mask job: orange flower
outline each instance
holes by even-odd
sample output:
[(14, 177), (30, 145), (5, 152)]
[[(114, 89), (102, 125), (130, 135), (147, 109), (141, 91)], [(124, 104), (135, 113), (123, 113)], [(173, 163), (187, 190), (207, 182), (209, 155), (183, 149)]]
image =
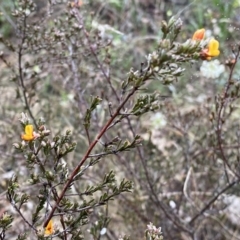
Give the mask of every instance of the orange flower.
[(25, 134), (22, 134), (21, 137), (23, 140), (28, 141), (32, 141), (35, 137), (33, 130), (33, 125), (26, 125), (25, 128)]
[(203, 59), (211, 60), (212, 57), (215, 57), (219, 55), (220, 54), (219, 47), (219, 42), (213, 38), (209, 41), (208, 48), (203, 50), (201, 53), (202, 60)]
[(45, 229), (45, 232), (44, 232), (46, 236), (51, 235), (54, 233), (53, 220), (51, 219), (48, 223)]
[(194, 33), (194, 34), (192, 38), (192, 40), (198, 40), (199, 41), (203, 39), (205, 34), (205, 29), (203, 28), (198, 30)]
[(82, 0), (78, 0), (77, 2), (77, 4), (74, 0), (70, 2), (70, 6), (71, 8), (75, 7), (78, 8), (76, 7), (81, 7), (83, 4)]

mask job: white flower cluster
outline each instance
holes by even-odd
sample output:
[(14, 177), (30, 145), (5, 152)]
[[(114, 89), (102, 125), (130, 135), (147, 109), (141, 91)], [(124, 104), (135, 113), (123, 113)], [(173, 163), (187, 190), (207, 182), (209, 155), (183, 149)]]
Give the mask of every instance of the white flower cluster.
[(161, 232), (161, 227), (157, 228), (157, 227), (153, 225), (154, 224), (150, 222), (147, 226), (147, 230), (146, 231), (149, 235), (151, 238), (149, 239), (162, 240), (163, 240), (162, 231)]
[(220, 64), (219, 60), (215, 59), (216, 60), (208, 61), (203, 61), (201, 68), (200, 66), (200, 71), (202, 76), (208, 78), (218, 78), (225, 70), (225, 66), (222, 64)]
[(150, 123), (153, 128), (156, 129), (162, 128), (166, 126), (167, 125), (167, 121), (165, 115), (160, 112), (158, 112), (156, 113), (151, 116)]

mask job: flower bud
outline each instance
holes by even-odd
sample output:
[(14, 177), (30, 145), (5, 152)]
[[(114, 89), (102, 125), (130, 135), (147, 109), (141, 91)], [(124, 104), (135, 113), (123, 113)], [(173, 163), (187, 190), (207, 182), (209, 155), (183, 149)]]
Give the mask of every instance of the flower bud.
[(196, 40), (201, 41), (204, 37), (205, 33), (205, 29), (203, 27), (202, 29), (198, 29), (194, 34), (192, 38), (192, 40)]

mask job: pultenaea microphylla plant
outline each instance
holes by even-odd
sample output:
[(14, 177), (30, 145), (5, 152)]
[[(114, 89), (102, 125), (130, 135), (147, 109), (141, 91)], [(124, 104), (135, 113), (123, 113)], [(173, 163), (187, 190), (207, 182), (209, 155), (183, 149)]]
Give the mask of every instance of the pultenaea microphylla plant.
[[(85, 162), (87, 160), (88, 156), (113, 121), (119, 114), (124, 105), (139, 89), (142, 86), (153, 76), (157, 75), (160, 77), (164, 76), (163, 72), (159, 68), (164, 62), (168, 62), (174, 61), (176, 64), (177, 62), (172, 54), (177, 53), (184, 57), (187, 62), (186, 53), (189, 58), (188, 60), (192, 59), (193, 55), (191, 51), (194, 49), (196, 51), (203, 49), (198, 49), (199, 45), (198, 42), (192, 46), (190, 45), (185, 47), (185, 52), (183, 52), (179, 46), (174, 47), (173, 42), (176, 38), (180, 31), (182, 23), (180, 19), (177, 20), (171, 19), (168, 27), (165, 23), (163, 29), (165, 38), (169, 32), (170, 32), (168, 28), (173, 28), (173, 32), (174, 34), (170, 42), (160, 42), (160, 48), (166, 48), (169, 53), (161, 54), (161, 52), (155, 52), (149, 56), (147, 66), (143, 71), (144, 73), (143, 75), (137, 71), (135, 72), (131, 71), (128, 80), (122, 84), (124, 90), (130, 86), (130, 92), (119, 106), (115, 113), (102, 129), (95, 139), (90, 145), (85, 155), (80, 162), (78, 166), (76, 166), (59, 197), (58, 201), (52, 209), (44, 225), (46, 226), (56, 210), (58, 205), (64, 196), (68, 188), (81, 167)], [(153, 105), (156, 100), (154, 96), (151, 102), (152, 106), (146, 107), (147, 101), (146, 103), (139, 101), (133, 108), (134, 110), (138, 106), (143, 111), (139, 111), (141, 115), (146, 112), (158, 109), (153, 107)], [(181, 75), (184, 70), (180, 68), (173, 67), (167, 76), (171, 75), (176, 77)], [(81, 20), (77, 12), (75, 11), (76, 17), (80, 22)], [(168, 80), (167, 82), (162, 83), (169, 84)], [(198, 53), (199, 58), (201, 53)], [(172, 55), (170, 58), (170, 54)], [(193, 49), (190, 48), (193, 47)]]
[[(60, 228), (59, 232), (53, 233), (66, 240), (69, 235), (74, 236), (73, 239), (83, 239), (83, 232), (89, 226), (91, 218), (98, 209), (107, 204), (111, 205), (110, 201), (122, 193), (132, 191), (133, 187), (132, 183), (124, 178), (120, 183), (113, 171), (107, 172), (101, 180), (85, 184), (87, 177), (87, 173), (99, 165), (104, 169), (107, 163), (103, 158), (109, 160), (110, 156), (119, 157), (118, 163), (122, 160), (121, 155), (126, 151), (138, 150), (143, 142), (141, 137), (133, 132), (133, 137), (125, 140), (118, 136), (108, 137), (116, 125), (119, 129), (124, 120), (128, 122), (135, 117), (139, 119), (145, 113), (157, 111), (162, 107), (162, 99), (159, 93), (140, 94), (147, 81), (157, 80), (164, 85), (172, 84), (184, 73), (183, 62), (191, 63), (202, 58), (202, 52), (207, 49), (205, 58), (217, 56), (218, 52), (218, 45), (212, 44), (210, 40), (203, 41), (204, 31), (200, 30), (195, 39), (190, 39), (183, 43), (175, 42), (182, 26), (181, 20), (172, 18), (168, 23), (163, 22), (163, 39), (160, 40), (156, 50), (148, 55), (146, 63), (137, 70), (131, 69), (127, 77), (120, 86), (119, 82), (112, 84), (107, 76), (104, 88), (107, 83), (114, 89), (116, 84), (116, 99), (120, 99), (114, 105), (108, 104), (110, 114), (93, 134), (89, 134), (93, 120), (97, 116), (96, 113), (106, 100), (104, 94), (100, 97), (92, 97), (90, 101), (86, 100), (85, 116), (82, 120), (86, 133), (84, 134), (75, 131), (73, 137), (68, 130), (63, 135), (54, 134), (55, 130), (51, 128), (52, 136), (46, 128), (46, 124), (42, 120), (36, 121), (35, 129), (40, 136), (34, 139), (33, 127), (29, 124), (30, 120), (25, 116), (21, 121), (25, 128), (25, 133), (22, 138), (25, 142), (15, 144), (16, 149), (20, 151), (26, 160), (25, 163), (29, 169), (30, 183), (39, 187), (36, 203), (36, 207), (33, 211), (31, 221), (25, 217), (22, 207), (32, 196), (21, 195), (19, 199), (17, 187), (17, 178), (10, 182), (8, 192), (8, 199), (28, 226), (35, 232), (37, 226), (44, 224), (45, 235), (48, 229), (53, 230), (52, 226), (53, 216)], [(84, 39), (81, 43), (90, 41), (89, 48), (84, 54), (91, 52), (94, 57), (96, 46), (91, 43), (91, 35), (85, 26), (82, 16), (72, 4), (69, 19), (74, 22), (74, 27), (79, 30), (79, 35)], [(71, 140), (79, 134), (86, 135), (89, 143), (75, 163), (73, 167), (68, 160), (69, 153), (74, 151), (76, 144)], [(152, 193), (153, 202), (158, 204), (157, 209), (162, 211), (173, 225), (182, 231), (191, 234), (191, 226), (184, 222), (174, 219), (171, 212), (166, 211), (167, 207)], [(64, 40), (65, 34), (53, 31), (53, 36), (45, 39), (56, 39), (56, 45), (64, 47), (61, 41), (70, 39), (68, 34)], [(161, 235), (161, 229), (153, 228), (147, 232), (148, 238), (155, 234)], [(149, 184), (149, 188), (154, 192), (154, 187), (146, 174), (143, 184)], [(93, 224), (94, 234), (100, 234), (99, 224)], [(99, 59), (95, 57), (98, 61), (97, 71), (102, 67), (104, 74), (104, 67)], [(109, 219), (102, 221), (101, 227), (105, 228)], [(27, 110), (32, 111), (27, 101), (30, 96), (26, 95)], [(70, 66), (74, 66), (75, 55), (71, 61)], [(21, 86), (24, 90), (22, 94), (26, 92), (23, 81)], [(129, 125), (127, 129), (131, 129), (132, 125)], [(131, 166), (126, 164), (126, 169)], [(131, 163), (131, 157), (127, 160)], [(58, 131), (62, 133), (62, 129)]]
[[(61, 213), (60, 221), (62, 224), (63, 229), (65, 229), (63, 216), (64, 211), (58, 209), (59, 204), (63, 204), (67, 209), (72, 207), (70, 200), (65, 197), (66, 192), (80, 172), (82, 176), (81, 168), (86, 161), (88, 156), (99, 140), (115, 118), (120, 115), (120, 111), (131, 96), (135, 94), (142, 85), (153, 76), (157, 74), (161, 77), (163, 73), (158, 70), (160, 65), (161, 67), (164, 62), (169, 62), (170, 65), (172, 61), (178, 63), (174, 59), (174, 53), (177, 52), (176, 57), (181, 54), (185, 61), (189, 61), (193, 56), (191, 47), (198, 53), (200, 58), (201, 49), (198, 43), (191, 45), (189, 43), (189, 51), (187, 47), (183, 53), (177, 45), (177, 50), (170, 45), (174, 43), (168, 42), (170, 44), (160, 43), (160, 49), (165, 48), (167, 52), (163, 55), (156, 51), (148, 58), (148, 63), (143, 75), (138, 72), (132, 71), (127, 81), (124, 86), (124, 89), (129, 88), (130, 92), (126, 97), (122, 104), (118, 108), (111, 118), (103, 128), (96, 140), (92, 142), (86, 154), (75, 169), (67, 179), (67, 175), (63, 176), (61, 181), (65, 182), (65, 186), (59, 196), (54, 190), (52, 193), (55, 200), (56, 204), (50, 211), (48, 219), (45, 223), (45, 234), (53, 234), (53, 229), (52, 216), (56, 210)], [(35, 138), (35, 134), (33, 132), (33, 126), (27, 123), (30, 121), (25, 115), (21, 121), (25, 124), (25, 134), (22, 135), (22, 139), (29, 142), (34, 141), (29, 150), (32, 151), (26, 155), (30, 165), (39, 165), (42, 172), (42, 178), (46, 178), (49, 186), (53, 186), (53, 182), (58, 179), (44, 166), (40, 156), (41, 151), (43, 150), (46, 157), (54, 149), (56, 156), (56, 162), (54, 167), (57, 171), (62, 158), (70, 152), (74, 150), (74, 145), (70, 144), (68, 138), (69, 133), (61, 139), (56, 136), (53, 143), (46, 139), (47, 135), (42, 134), (46, 127), (39, 127), (40, 133), (38, 133), (38, 138)], [(155, 102), (157, 101), (157, 96), (153, 95), (149, 98), (146, 98), (146, 101), (140, 98), (130, 111), (136, 115), (141, 115), (146, 112), (153, 110), (157, 110), (157, 106)], [(89, 209), (94, 206), (98, 206), (97, 202), (105, 202), (113, 198), (112, 197), (130, 189), (129, 187), (123, 187), (128, 183), (123, 181), (118, 189), (113, 190), (113, 195), (104, 195), (93, 205), (86, 205)], [(122, 146), (120, 142), (119, 145), (115, 152), (119, 151), (119, 152), (134, 148), (139, 144), (139, 140), (131, 143), (127, 140)], [(177, 36), (181, 25), (180, 21), (171, 20), (169, 26), (166, 28), (173, 28)], [(173, 68), (174, 71), (170, 72), (170, 74), (177, 76), (184, 70)], [(96, 108), (97, 104), (94, 104), (94, 107), (91, 107), (88, 113), (89, 116), (88, 121), (90, 125), (91, 112)], [(28, 149), (20, 145), (19, 144), (18, 149), (24, 152)], [(106, 185), (110, 180), (109, 175), (104, 181)], [(86, 192), (95, 191), (94, 188), (86, 189)], [(80, 218), (76, 216), (71, 224)], [(13, 199), (13, 197), (9, 192), (9, 200)], [(63, 230), (62, 234), (66, 236), (66, 231)], [(40, 209), (44, 209), (42, 203), (41, 204)], [(39, 180), (32, 179), (32, 181), (38, 182)], [(96, 164), (95, 160), (91, 165)], [(65, 169), (62, 165), (60, 169)], [(176, 35), (171, 37), (175, 39)], [(99, 187), (95, 189), (102, 189)], [(82, 217), (82, 211), (80, 215)], [(87, 212), (85, 218), (88, 215)], [(76, 228), (72, 228), (73, 231)], [(87, 222), (82, 223), (86, 224)]]
[[(147, 81), (144, 79), (138, 79), (138, 75), (134, 76), (135, 73), (131, 73), (134, 75), (132, 75), (133, 79), (132, 80), (127, 82), (127, 84), (128, 84), (133, 81), (133, 87), (135, 83), (136, 84), (138, 84), (134, 86), (136, 87), (134, 90), (131, 94), (135, 92), (138, 88), (138, 86), (140, 86), (144, 84), (144, 81)], [(70, 179), (65, 186), (65, 188), (64, 189), (67, 189), (68, 184), (72, 183), (71, 182), (71, 178), (72, 178), (76, 175), (75, 174), (73, 171), (72, 177), (70, 177)], [(154, 64), (155, 59), (150, 57), (150, 68), (151, 66), (151, 61), (154, 59), (153, 63), (152, 61), (153, 67), (154, 70), (155, 66), (155, 62)], [(139, 104), (141, 104), (138, 108), (142, 109), (145, 107), (142, 105), (142, 101), (140, 101)], [(151, 106), (149, 106), (147, 111), (148, 111), (151, 110)], [(179, 24), (175, 24), (177, 25), (172, 25), (178, 27), (179, 27)], [(90, 146), (92, 146), (94, 147), (96, 143), (94, 143)], [(85, 159), (83, 159), (81, 163), (85, 162)], [(142, 111), (141, 114), (145, 112), (147, 112), (146, 111)], [(63, 193), (62, 196), (63, 196), (65, 190), (61, 193)], [(125, 85), (124, 87), (125, 89), (127, 85)], [(136, 105), (135, 107), (132, 109), (136, 109)], [(205, 34), (202, 34), (202, 38), (204, 35)], [(149, 69), (146, 70), (147, 72), (151, 69), (147, 70)], [(54, 208), (52, 211), (53, 214), (54, 210)], [(118, 115), (114, 115), (114, 117), (116, 116)], [(78, 166), (76, 169), (78, 170)], [(150, 76), (145, 76), (148, 77)], [(114, 119), (113, 117), (112, 120)], [(99, 138), (101, 137), (100, 135)], [(176, 32), (178, 32), (177, 30)], [(202, 30), (201, 32), (203, 32)], [(200, 38), (199, 40), (201, 40)], [(152, 56), (154, 56), (153, 54)], [(155, 99), (154, 97), (153, 99)], [(81, 166), (80, 164), (79, 166)], [(166, 46), (167, 48), (167, 45)], [(200, 54), (199, 55), (200, 57)], [(135, 110), (134, 111), (135, 113)], [(60, 198), (61, 200), (61, 197)], [(50, 215), (51, 217), (51, 214)], [(47, 224), (47, 221), (46, 222)]]
[[(239, 140), (233, 136), (238, 136), (237, 119), (229, 125), (229, 115), (238, 112), (232, 103), (238, 98), (237, 92), (239, 84), (234, 76), (230, 77), (220, 94), (214, 97), (220, 86), (213, 81), (206, 80), (192, 63), (196, 60), (200, 60), (202, 51), (209, 48), (210, 39), (201, 39), (203, 35), (200, 30), (199, 39), (190, 39), (182, 43), (180, 31), (182, 22), (177, 18), (163, 23), (163, 38), (159, 39), (155, 50), (145, 58), (149, 44), (137, 45), (125, 37), (126, 29), (122, 25), (123, 34), (118, 44), (124, 50), (124, 45), (133, 46), (131, 53), (127, 52), (128, 65), (120, 52), (114, 56), (115, 36), (109, 44), (106, 34), (101, 35), (92, 27), (90, 13), (86, 14), (88, 6), (94, 11), (100, 1), (90, 1), (86, 6), (70, 5), (68, 9), (52, 22), (47, 16), (38, 24), (31, 25), (35, 21), (28, 17), (32, 7), (20, 5), (19, 11), (14, 13), (17, 19), (18, 44), (14, 44), (16, 63), (10, 65), (14, 70), (11, 74), (17, 89), (18, 104), (31, 118), (22, 123), (23, 130), (11, 125), (12, 135), (16, 142), (16, 131), (19, 131), (19, 142), (15, 144), (17, 151), (11, 152), (13, 167), (20, 170), (17, 178), (9, 179), (8, 199), (15, 210), (13, 214), (18, 226), (13, 222), (12, 227), (6, 230), (6, 226), (12, 219), (6, 215), (0, 219), (0, 223), (6, 232), (16, 236), (24, 231), (27, 239), (44, 239), (43, 223), (48, 217), (55, 222), (54, 234), (49, 235), (48, 239), (97, 239), (112, 238), (117, 239), (119, 228), (122, 232), (131, 233), (133, 239), (143, 239), (145, 224), (156, 219), (159, 228), (148, 226), (147, 238), (152, 239), (163, 232), (166, 239), (213, 239), (217, 236), (222, 239), (235, 239), (236, 233), (229, 235), (229, 225), (225, 223), (215, 200), (219, 196), (225, 199), (225, 194), (238, 193), (237, 189), (230, 189), (238, 181), (236, 159)], [(102, 129), (106, 131), (98, 140), (88, 157), (82, 165), (59, 202), (60, 195), (74, 168), (83, 158), (90, 145)], [(158, 124), (154, 131), (145, 125), (160, 110), (167, 123), (162, 130)], [(40, 136), (30, 141), (25, 140), (21, 141), (20, 135), (31, 122)], [(103, 9), (100, 14), (108, 14), (105, 18), (101, 16), (98, 23), (107, 19), (118, 19), (117, 15)], [(175, 90), (173, 98), (160, 88), (161, 84), (166, 85), (171, 84), (168, 89)], [(132, 189), (129, 181), (120, 182), (122, 178), (134, 180), (134, 194), (121, 194)], [(116, 116), (116, 110), (129, 94), (133, 93)], [(127, 78), (124, 74), (114, 75), (120, 70), (125, 73), (132, 64), (136, 66), (129, 71)], [(78, 141), (77, 148), (68, 155), (74, 140)], [(44, 116), (46, 123), (33, 119), (38, 115)], [(135, 50), (143, 53), (141, 65)], [(51, 211), (56, 202), (57, 206), (53, 214), (54, 218), (50, 218)], [(186, 75), (182, 76), (188, 66), (191, 79)], [(231, 61), (232, 67), (238, 59), (235, 50), (234, 61)], [(44, 128), (52, 129), (47, 136), (44, 132)], [(145, 93), (146, 87), (152, 84), (153, 88)], [(38, 235), (35, 231), (41, 226), (42, 232)], [(60, 103), (66, 106), (67, 111), (60, 107)], [(51, 5), (48, 14), (56, 7)], [(157, 133), (161, 137), (153, 141)], [(116, 216), (118, 223), (116, 228), (114, 216)], [(149, 128), (150, 134), (142, 133)], [(124, 12), (124, 16), (129, 16), (129, 11)], [(78, 7), (80, 14), (72, 8)], [(113, 68), (117, 58), (117, 69)], [(123, 0), (119, 9), (126, 4)], [(65, 129), (72, 129), (72, 134)], [(144, 8), (143, 16), (148, 9)], [(116, 118), (111, 122), (107, 122), (112, 118)], [(108, 3), (103, 5), (109, 7)]]

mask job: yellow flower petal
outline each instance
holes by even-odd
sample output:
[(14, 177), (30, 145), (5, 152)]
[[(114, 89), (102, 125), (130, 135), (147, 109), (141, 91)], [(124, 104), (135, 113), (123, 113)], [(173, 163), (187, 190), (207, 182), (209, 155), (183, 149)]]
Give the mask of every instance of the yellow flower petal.
[(218, 50), (219, 46), (219, 42), (213, 38), (209, 41), (208, 47), (205, 50), (204, 48), (200, 54), (201, 58), (205, 60), (211, 60), (212, 57), (217, 57), (220, 53), (219, 48)]
[(194, 33), (194, 34), (192, 38), (192, 40), (199, 40), (199, 41), (203, 39), (205, 34), (205, 29), (203, 28), (198, 30)]
[(30, 141), (34, 139), (33, 129), (33, 125), (26, 125), (25, 128), (25, 134), (23, 134), (22, 133), (21, 138), (26, 141)]
[(29, 135), (23, 134), (22, 133), (21, 138), (26, 141), (30, 141), (34, 139), (34, 137)]
[(25, 128), (25, 134), (28, 135), (33, 135), (33, 125), (26, 125)]
[(48, 224), (45, 229), (45, 235), (48, 235), (46, 236), (51, 235), (54, 233), (53, 220), (51, 219), (48, 223)]
[(219, 42), (217, 40), (213, 39), (211, 39), (208, 46), (208, 52), (209, 56), (214, 57), (218, 56), (220, 53), (219, 48), (218, 50), (219, 46)]

